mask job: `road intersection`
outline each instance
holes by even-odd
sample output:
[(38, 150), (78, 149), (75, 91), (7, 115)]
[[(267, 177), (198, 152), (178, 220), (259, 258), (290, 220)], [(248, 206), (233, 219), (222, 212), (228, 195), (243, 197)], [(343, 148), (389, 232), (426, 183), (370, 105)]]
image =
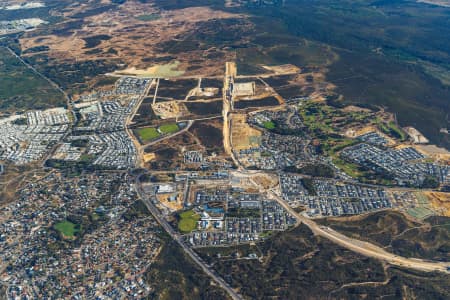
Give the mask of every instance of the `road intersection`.
[[(380, 260), (392, 265), (424, 272), (439, 272), (450, 274), (450, 265), (444, 262), (428, 261), (420, 259), (402, 257), (388, 252), (380, 247), (373, 244), (348, 237), (328, 227), (319, 225), (313, 220), (302, 214), (298, 213), (281, 198), (279, 191), (275, 188), (269, 188), (265, 189), (258, 185), (253, 178), (256, 176), (261, 175), (262, 171), (246, 170), (234, 155), (231, 132), (231, 125), (232, 123), (231, 114), (233, 110), (233, 91), (234, 79), (236, 76), (236, 65), (233, 63), (227, 63), (223, 91), (223, 108), (222, 112), (223, 122), (223, 144), (225, 151), (232, 159), (237, 166), (237, 170), (232, 172), (235, 177), (247, 178), (259, 189), (260, 193), (265, 194), (268, 198), (276, 201), (297, 220), (296, 226), (303, 224), (307, 226), (315, 235), (325, 238), (338, 245), (349, 250), (362, 255)], [(175, 231), (151, 200), (141, 189), (138, 175), (136, 182), (139, 195), (152, 214), (167, 232), (182, 248), (187, 255), (208, 275), (234, 299), (242, 299), (242, 297), (232, 288), (208, 265), (200, 258), (196, 252), (183, 241), (181, 235)]]

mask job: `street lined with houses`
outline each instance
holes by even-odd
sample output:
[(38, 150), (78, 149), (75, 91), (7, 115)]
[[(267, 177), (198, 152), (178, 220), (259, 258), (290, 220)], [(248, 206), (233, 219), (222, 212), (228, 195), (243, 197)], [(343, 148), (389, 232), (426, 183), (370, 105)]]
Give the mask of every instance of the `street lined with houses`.
[[(316, 218), (350, 216), (395, 209), (407, 211), (417, 208), (423, 185), (433, 179), (439, 187), (449, 184), (449, 166), (438, 160), (434, 161), (411, 145), (392, 149), (387, 138), (373, 131), (344, 140), (343, 145), (320, 146), (308, 127), (312, 124), (310, 111), (320, 109), (306, 97), (293, 98), (279, 105), (264, 109), (238, 108), (237, 103), (248, 101), (259, 92), (275, 93), (266, 81), (259, 87), (254, 77), (238, 76), (235, 63), (227, 63), (222, 90), (222, 116), (184, 118), (182, 109), (173, 103), (159, 102), (158, 93), (166, 92), (160, 79), (121, 76), (112, 88), (82, 95), (67, 107), (28, 111), (0, 119), (0, 176), (11, 166), (23, 166), (38, 162), (53, 171), (39, 182), (30, 182), (20, 190), (20, 200), (5, 207), (0, 236), (1, 258), (1, 283), (7, 287), (9, 299), (21, 294), (39, 297), (66, 296), (89, 297), (96, 295), (113, 298), (128, 297), (144, 298), (152, 293), (152, 285), (141, 276), (162, 250), (157, 228), (163, 228), (193, 262), (233, 299), (243, 298), (215, 269), (199, 256), (198, 251), (205, 248), (253, 245), (270, 238), (270, 234), (305, 225), (315, 234), (353, 252), (380, 260), (392, 265), (419, 271), (449, 273), (449, 263), (397, 256), (371, 243), (348, 237), (331, 228), (316, 224)], [(393, 187), (371, 181), (363, 182), (353, 175), (359, 173), (374, 179), (381, 171), (391, 174)], [(68, 255), (51, 249), (78, 240), (80, 245)], [(181, 164), (173, 168), (152, 169), (154, 162), (171, 163), (175, 157)], [(134, 123), (144, 113), (150, 112), (155, 123)], [(60, 283), (67, 280), (70, 270), (76, 270), (77, 275), (70, 288)], [(201, 84), (208, 81), (199, 79), (195, 91), (219, 91), (218, 87), (202, 89)], [(46, 247), (50, 250), (33, 253), (33, 247)], [(92, 288), (82, 289), (86, 281), (94, 283)], [(219, 140), (220, 146), (206, 144), (213, 139)], [(200, 125), (209, 121), (206, 132)], [(19, 239), (26, 241), (19, 248), (17, 243)], [(179, 154), (173, 153), (174, 146), (179, 147)], [(214, 130), (217, 136), (209, 135), (208, 130)], [(347, 169), (359, 165), (365, 169)], [(55, 275), (62, 281), (51, 281)], [(256, 259), (254, 254), (245, 259)], [(340, 141), (335, 134), (333, 142)]]

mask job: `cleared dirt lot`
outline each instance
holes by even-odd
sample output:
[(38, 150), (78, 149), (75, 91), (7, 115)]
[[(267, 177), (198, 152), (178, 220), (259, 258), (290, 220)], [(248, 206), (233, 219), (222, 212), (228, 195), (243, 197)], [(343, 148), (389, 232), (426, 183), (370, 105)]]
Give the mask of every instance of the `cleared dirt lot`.
[(450, 217), (450, 194), (448, 193), (432, 192), (424, 192), (424, 193), (428, 198), (430, 201), (432, 207), (437, 211), (439, 215)]
[(259, 138), (262, 133), (258, 130), (251, 127), (246, 122), (247, 118), (246, 114), (232, 114), (232, 122), (231, 131), (233, 148), (236, 152), (244, 149), (248, 149), (259, 145)]

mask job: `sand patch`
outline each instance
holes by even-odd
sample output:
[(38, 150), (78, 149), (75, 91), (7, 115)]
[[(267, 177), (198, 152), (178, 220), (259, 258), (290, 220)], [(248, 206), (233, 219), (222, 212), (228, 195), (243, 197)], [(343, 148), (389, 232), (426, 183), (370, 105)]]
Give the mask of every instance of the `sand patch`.
[(428, 198), (430, 202), (433, 209), (441, 215), (445, 216), (450, 217), (450, 193), (436, 192), (424, 192), (424, 193)]
[(146, 163), (155, 159), (156, 159), (156, 154), (154, 153), (146, 153), (143, 155), (143, 159), (145, 163)]
[(436, 159), (446, 161), (444, 162), (450, 163), (450, 152), (444, 148), (441, 148), (434, 145), (417, 145), (413, 147), (417, 149), (417, 150), (425, 155)]
[(176, 193), (161, 194), (157, 194), (156, 197), (162, 205), (168, 208), (172, 211), (177, 211), (183, 208), (183, 198), (181, 193), (180, 193), (174, 192)]
[(231, 130), (233, 149), (236, 151), (253, 148), (254, 147), (258, 147), (260, 143), (260, 139), (262, 132), (249, 126), (247, 122), (247, 118), (245, 114), (232, 114), (232, 123)]
[(155, 65), (146, 69), (138, 69), (135, 67), (128, 68), (124, 70), (116, 71), (110, 75), (122, 75), (142, 77), (163, 78), (177, 77), (182, 75), (186, 72), (183, 70), (179, 70), (180, 62), (175, 60), (174, 62), (162, 65)]

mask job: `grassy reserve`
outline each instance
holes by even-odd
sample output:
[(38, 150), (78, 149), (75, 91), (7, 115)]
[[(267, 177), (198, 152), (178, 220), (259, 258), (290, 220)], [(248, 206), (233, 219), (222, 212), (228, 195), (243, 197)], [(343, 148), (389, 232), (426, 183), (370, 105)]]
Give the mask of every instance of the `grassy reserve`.
[(197, 227), (197, 223), (200, 219), (200, 215), (199, 215), (192, 210), (189, 210), (184, 212), (179, 215), (180, 219), (178, 223), (178, 229), (183, 233), (188, 233), (192, 231)]
[(272, 121), (268, 121), (263, 123), (264, 128), (268, 129), (269, 130), (275, 129), (276, 126), (274, 122)]
[(161, 135), (160, 134), (156, 128), (140, 128), (142, 129), (138, 129), (137, 132), (139, 137), (142, 142), (146, 142), (157, 138)]
[(159, 127), (159, 131), (164, 134), (171, 134), (177, 132), (179, 129), (178, 125), (174, 123), (172, 124), (168, 124), (162, 125)]
[(75, 224), (71, 222), (66, 220), (58, 223), (54, 225), (54, 228), (59, 232), (65, 237), (70, 238), (74, 238), (77, 232), (78, 233), (80, 230), (80, 226), (78, 226)]

